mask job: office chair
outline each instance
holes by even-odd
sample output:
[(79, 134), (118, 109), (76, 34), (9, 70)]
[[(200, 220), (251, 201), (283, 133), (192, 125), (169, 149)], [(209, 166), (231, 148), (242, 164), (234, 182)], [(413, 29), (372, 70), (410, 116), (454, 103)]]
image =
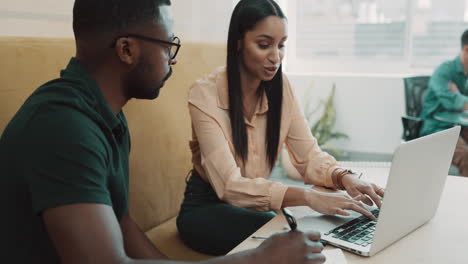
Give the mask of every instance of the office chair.
[(402, 116), (403, 130), (403, 140), (408, 141), (419, 137), (419, 133), (422, 126), (423, 122), (419, 116), (421, 112), (423, 103), (427, 90), (430, 76), (416, 76), (404, 78), (405, 99), (406, 105), (406, 116)]
[[(406, 105), (406, 116), (402, 116), (403, 130), (403, 140), (408, 141), (419, 137), (419, 133), (423, 123), (423, 120), (419, 117), (421, 112), (424, 99), (426, 95), (429, 82), (430, 76), (416, 76), (404, 78), (405, 97)], [(449, 175), (461, 175), (457, 167), (452, 164), (449, 170)]]

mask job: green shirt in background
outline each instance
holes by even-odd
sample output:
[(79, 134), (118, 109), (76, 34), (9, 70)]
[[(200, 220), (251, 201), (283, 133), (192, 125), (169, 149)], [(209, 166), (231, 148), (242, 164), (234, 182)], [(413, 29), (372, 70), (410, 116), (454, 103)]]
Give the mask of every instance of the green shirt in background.
[(0, 222), (2, 247), (1, 263), (58, 263), (58, 257), (45, 229), (41, 214), (45, 209), (77, 203), (96, 203), (110, 205), (119, 221), (128, 209), (128, 186), (130, 139), (124, 113), (114, 114), (104, 98), (95, 81), (77, 60), (72, 59), (66, 69), (61, 72), (61, 77), (44, 84), (28, 98), (7, 126), (0, 139), (0, 175), (2, 188), (0, 198), (3, 210)]
[[(431, 76), (429, 83), (428, 91), (423, 104), (423, 108), (421, 113), (421, 117), (423, 121), (423, 125), (420, 134), (422, 136), (430, 134), (452, 127), (453, 125), (436, 120), (432, 117), (435, 113), (445, 111), (462, 111), (464, 106), (468, 101), (468, 93), (467, 80), (460, 57), (458, 56), (450, 61), (445, 62), (439, 66)], [(454, 83), (461, 93), (454, 93), (448, 89), (449, 83), (450, 82)]]

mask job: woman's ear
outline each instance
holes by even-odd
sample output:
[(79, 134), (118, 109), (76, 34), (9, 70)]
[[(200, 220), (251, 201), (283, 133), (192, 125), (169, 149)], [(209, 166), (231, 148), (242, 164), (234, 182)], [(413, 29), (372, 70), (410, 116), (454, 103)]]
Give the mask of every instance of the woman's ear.
[(242, 49), (243, 48), (242, 45), (243, 45), (242, 40), (238, 39), (240, 40), (237, 40), (237, 52), (239, 53)]

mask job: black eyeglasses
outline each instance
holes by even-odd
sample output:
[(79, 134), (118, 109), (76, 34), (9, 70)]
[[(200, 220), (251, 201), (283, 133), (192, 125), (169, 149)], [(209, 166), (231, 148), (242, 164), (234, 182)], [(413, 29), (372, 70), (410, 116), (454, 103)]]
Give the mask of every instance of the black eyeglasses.
[(140, 39), (156, 43), (160, 43), (168, 45), (170, 45), (169, 51), (170, 57), (171, 60), (175, 59), (179, 50), (181, 46), (181, 42), (179, 38), (178, 37), (174, 37), (172, 42), (167, 41), (136, 34), (127, 34), (122, 36), (117, 37), (111, 47), (115, 47), (117, 40), (121, 38), (128, 37), (126, 38), (131, 37)]
[(297, 227), (297, 222), (295, 218), (292, 213), (288, 209), (284, 208), (281, 209), (291, 229), (291, 231), (294, 231)]

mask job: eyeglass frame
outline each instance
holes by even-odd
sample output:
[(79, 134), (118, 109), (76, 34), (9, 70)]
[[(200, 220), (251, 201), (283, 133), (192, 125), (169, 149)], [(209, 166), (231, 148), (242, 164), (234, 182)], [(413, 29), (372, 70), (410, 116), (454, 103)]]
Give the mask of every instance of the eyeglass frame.
[(179, 42), (177, 43), (176, 43), (159, 39), (148, 37), (143, 35), (135, 34), (126, 34), (116, 38), (116, 40), (112, 43), (111, 48), (115, 47), (117, 40), (121, 38), (126, 38), (131, 37), (148, 41), (155, 43), (160, 43), (169, 45), (174, 46), (178, 47), (177, 48), (173, 55), (172, 55), (170, 59), (172, 60), (175, 59), (178, 53), (181, 46), (180, 42), (181, 42), (179, 37), (175, 36), (173, 37), (173, 41), (175, 40)]

